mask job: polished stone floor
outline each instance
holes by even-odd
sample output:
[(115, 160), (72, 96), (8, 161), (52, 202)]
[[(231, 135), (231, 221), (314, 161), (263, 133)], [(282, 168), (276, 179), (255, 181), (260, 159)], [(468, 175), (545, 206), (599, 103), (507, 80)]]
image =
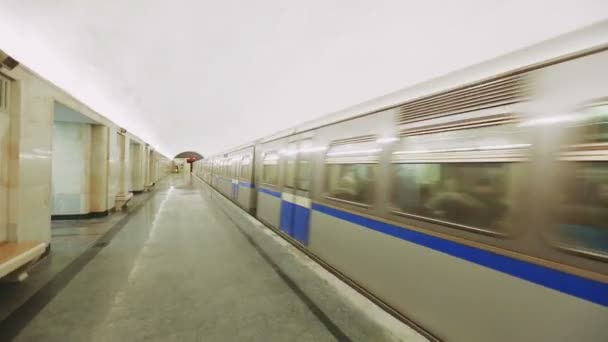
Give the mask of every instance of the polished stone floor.
[[(52, 221), (51, 236), (51, 250), (50, 255), (41, 260), (29, 273), (29, 278), (24, 283), (0, 283), (0, 323), (4, 320), (13, 312), (73, 262), (114, 226), (122, 220), (127, 220), (130, 213), (129, 209), (120, 212), (116, 212), (109, 216), (91, 219), (77, 220), (60, 220)], [(133, 197), (129, 204), (129, 208), (135, 208), (152, 196), (152, 193), (142, 193)], [(0, 330), (0, 342), (2, 336)]]
[[(142, 197), (126, 212), (107, 220), (69, 223), (54, 226), (53, 248), (64, 248), (54, 252), (64, 256), (51, 265), (42, 261), (32, 272), (32, 277), (41, 289), (24, 305), (16, 322), (25, 325), (17, 333), (15, 341), (386, 341), (398, 340), (419, 341), (425, 340), (406, 326), (389, 329), (377, 322), (389, 319), (376, 317), (378, 309), (355, 303), (319, 274), (292, 246), (278, 241), (274, 235), (205, 186), (184, 175), (172, 175), (158, 184), (155, 191)], [(51, 278), (46, 284), (41, 279)]]

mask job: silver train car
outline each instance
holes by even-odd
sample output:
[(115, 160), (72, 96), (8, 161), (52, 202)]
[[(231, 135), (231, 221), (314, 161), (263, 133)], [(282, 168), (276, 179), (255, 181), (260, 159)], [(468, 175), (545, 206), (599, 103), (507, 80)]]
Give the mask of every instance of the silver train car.
[(442, 341), (608, 341), (608, 22), (602, 23), (386, 96), (196, 163), (194, 173), (261, 221), (381, 302), (387, 309)]

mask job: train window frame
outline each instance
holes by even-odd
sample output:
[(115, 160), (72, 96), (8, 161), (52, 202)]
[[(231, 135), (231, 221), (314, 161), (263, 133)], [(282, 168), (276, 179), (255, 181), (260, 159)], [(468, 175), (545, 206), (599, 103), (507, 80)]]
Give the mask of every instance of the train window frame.
[(293, 191), (296, 189), (297, 173), (298, 166), (297, 147), (298, 143), (296, 139), (293, 141), (289, 141), (287, 145), (287, 149), (279, 153), (283, 168), (281, 173), (283, 176), (283, 180), (282, 184), (283, 188)]
[[(603, 124), (605, 128), (608, 127), (608, 98), (603, 98), (578, 107), (580, 108), (574, 112), (577, 114), (567, 118), (572, 119), (574, 123), (566, 126), (566, 129), (573, 132), (580, 141), (575, 141), (573, 144), (567, 143), (561, 146), (567, 150), (571, 150), (600, 149), (603, 147), (608, 146), (608, 130), (606, 133), (606, 140), (598, 139), (600, 141), (585, 141), (581, 139), (581, 135), (586, 137), (583, 133), (583, 129), (589, 127), (593, 128)], [(592, 112), (599, 108), (601, 108), (595, 113)], [(595, 119), (600, 119), (600, 121), (594, 120)], [(585, 113), (587, 111), (590, 113)]]
[[(569, 170), (578, 168), (584, 164), (603, 164), (608, 165), (608, 140), (599, 142), (580, 142), (576, 141), (572, 144), (562, 144), (556, 158), (556, 163), (568, 163), (562, 168), (567, 172), (573, 172)], [(573, 241), (567, 242), (568, 238), (558, 238), (557, 236), (562, 235), (559, 221), (552, 218), (551, 224), (543, 233), (543, 240), (552, 247), (563, 252), (588, 259), (596, 260), (602, 262), (608, 262), (608, 250), (605, 252), (596, 250), (582, 246), (577, 246)], [(605, 107), (606, 113), (606, 119), (608, 119), (608, 98), (593, 101), (584, 106), (580, 106), (578, 112), (601, 107)], [(565, 188), (565, 182), (561, 182), (564, 176), (559, 175), (559, 192), (567, 191)], [(556, 207), (561, 208), (563, 203), (556, 203)], [(567, 127), (569, 128), (585, 126), (585, 125)], [(582, 122), (588, 121), (583, 118)], [(583, 133), (579, 131), (578, 134)]]
[[(295, 183), (295, 187), (296, 191), (305, 192), (310, 192), (312, 188), (312, 182), (314, 155), (314, 151), (310, 149), (312, 149), (313, 145), (313, 141), (312, 137), (304, 138), (299, 141), (299, 145), (300, 151), (297, 156), (296, 167)], [(308, 163), (308, 171), (305, 177), (300, 176), (305, 173), (302, 172), (302, 165), (303, 161), (304, 162)], [(302, 179), (309, 185), (305, 188), (300, 186)]]
[(240, 168), (241, 158), (239, 157), (233, 158), (235, 157), (231, 158), (230, 171), (230, 176), (231, 180), (238, 180), (238, 173)]
[[(362, 139), (356, 142), (350, 142), (350, 139), (343, 139), (349, 142), (344, 144), (335, 142), (330, 143), (330, 147), (326, 152), (323, 167), (324, 180), (323, 183), (323, 197), (330, 201), (365, 209), (372, 209), (377, 198), (377, 181), (378, 167), (380, 164), (380, 155), (383, 151), (376, 141), (374, 136), (370, 136), (370, 138)], [(364, 202), (353, 200), (349, 200), (335, 196), (329, 189), (330, 177), (330, 168), (333, 164), (341, 166), (348, 165), (369, 165), (371, 173), (369, 189), (371, 192), (369, 195), (369, 201)]]
[[(574, 243), (566, 241), (569, 239), (560, 239), (555, 236), (561, 235), (559, 232), (560, 220), (552, 219), (549, 227), (543, 231), (543, 239), (552, 247), (561, 251), (589, 259), (598, 260), (604, 262), (608, 262), (608, 251), (606, 252), (599, 251), (575, 245)], [(608, 165), (608, 150), (606, 150), (606, 159), (600, 160), (590, 160), (583, 156), (578, 160), (570, 155), (564, 159), (558, 158), (557, 163), (569, 163), (564, 169), (576, 168), (583, 164), (603, 164)], [(564, 185), (561, 181), (564, 178), (560, 176), (560, 183), (559, 191), (564, 192)], [(562, 204), (557, 202), (556, 207), (560, 209), (562, 208)], [(579, 164), (576, 166), (572, 165)]]
[[(398, 216), (417, 220), (425, 222), (458, 229), (462, 231), (466, 231), (493, 237), (505, 238), (514, 235), (515, 230), (513, 229), (512, 224), (506, 226), (504, 231), (495, 230), (444, 220), (427, 216), (410, 213), (404, 211), (396, 206), (392, 198), (393, 194), (389, 193), (388, 208), (391, 214)], [(506, 165), (520, 163), (524, 163), (519, 161), (499, 161), (475, 160), (468, 162), (450, 162), (406, 163), (402, 162), (394, 163), (390, 163), (389, 168), (393, 169), (395, 167), (406, 164), (415, 165), (429, 165), (434, 164), (438, 165), (455, 164), (497, 164)], [(389, 184), (393, 186), (394, 179), (392, 176)]]
[[(280, 156), (278, 152), (273, 150), (271, 151), (267, 151), (263, 153), (262, 160), (261, 180), (259, 184), (274, 188), (277, 188), (279, 185), (280, 177), (279, 173), (280, 169), (279, 164), (280, 160)], [(274, 164), (275, 168), (275, 175), (274, 179), (275, 183), (271, 183), (267, 182), (265, 178), (266, 172), (265, 166)], [(267, 158), (270, 156), (275, 156), (271, 159)]]
[[(483, 142), (483, 133), (476, 137), (475, 133), (481, 129), (485, 129), (491, 132), (489, 128), (501, 130), (525, 141), (525, 129), (508, 131), (517, 127), (517, 121), (513, 115), (501, 115), (488, 118), (491, 120), (477, 119), (470, 123), (466, 122), (462, 124), (455, 120), (442, 125), (434, 126), (430, 129), (423, 127), (417, 127), (415, 131), (409, 134), (403, 132), (412, 132), (407, 130), (402, 131), (401, 138), (397, 145), (406, 149), (394, 151), (389, 164), (389, 168), (391, 172), (401, 165), (408, 164), (415, 165), (478, 164), (490, 164), (511, 165), (527, 163), (529, 159), (529, 149), (532, 144), (524, 143), (514, 143), (499, 145), (479, 145), (470, 148), (462, 147), (431, 149), (425, 148), (421, 150), (411, 149), (406, 139), (414, 137), (434, 135), (444, 140), (447, 131), (448, 141), (451, 134), (458, 139), (465, 138), (467, 144), (478, 142), (476, 138), (481, 137)], [(388, 211), (393, 215), (469, 232), (497, 238), (506, 238), (514, 235), (516, 230), (512, 222), (506, 225), (504, 230), (489, 229), (407, 212), (397, 206), (394, 202), (394, 192), (396, 178), (392, 175), (389, 182), (391, 189), (388, 200)], [(509, 186), (519, 189), (524, 185), (515, 183)], [(511, 173), (506, 173), (511, 177), (515, 177)], [(458, 137), (459, 132), (463, 137)], [(516, 136), (521, 133), (521, 137)]]
[[(243, 155), (240, 162), (239, 176), (238, 178), (244, 181), (250, 181), (251, 179), (251, 161), (252, 159), (250, 155)], [(246, 169), (247, 173), (244, 177), (243, 173), (243, 170)]]

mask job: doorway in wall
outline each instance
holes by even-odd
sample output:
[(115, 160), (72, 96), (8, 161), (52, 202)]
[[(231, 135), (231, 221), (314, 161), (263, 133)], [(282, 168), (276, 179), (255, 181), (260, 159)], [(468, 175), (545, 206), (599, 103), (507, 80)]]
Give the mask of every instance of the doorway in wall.
[(56, 101), (54, 111), (54, 121), (53, 134), (51, 210), (52, 218), (57, 219), (74, 217), (76, 218), (90, 213), (91, 166), (92, 154), (92, 134), (93, 126), (99, 123), (82, 114)]

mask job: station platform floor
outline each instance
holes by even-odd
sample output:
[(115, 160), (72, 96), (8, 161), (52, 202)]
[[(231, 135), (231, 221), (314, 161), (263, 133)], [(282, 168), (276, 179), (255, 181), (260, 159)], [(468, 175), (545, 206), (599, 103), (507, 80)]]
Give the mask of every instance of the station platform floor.
[(193, 176), (173, 174), (158, 183), (154, 191), (135, 196), (128, 209), (105, 218), (86, 220), (53, 222), (51, 253), (30, 271), (30, 278), (21, 284), (0, 284), (0, 341), (202, 341), (427, 341), (424, 337), (394, 318), (328, 272), (301, 252)]

